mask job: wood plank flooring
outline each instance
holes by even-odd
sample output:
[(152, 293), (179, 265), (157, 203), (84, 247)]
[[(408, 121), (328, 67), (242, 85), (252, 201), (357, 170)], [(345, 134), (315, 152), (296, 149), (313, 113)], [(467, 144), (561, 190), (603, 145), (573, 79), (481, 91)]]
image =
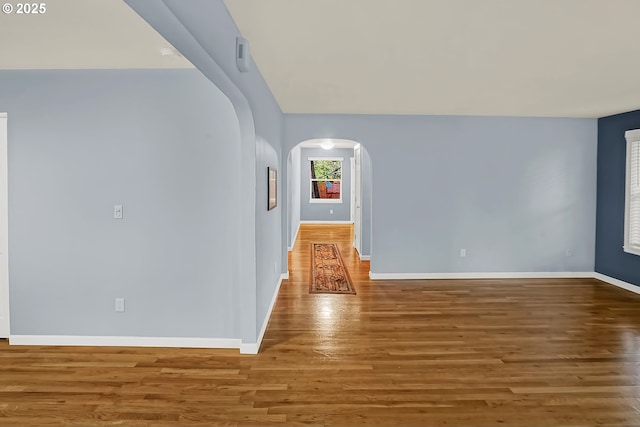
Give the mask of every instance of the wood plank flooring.
[[(290, 258), (290, 279), (283, 283), (259, 356), (242, 355), (233, 350), (49, 347), (10, 347), (0, 340), (0, 425), (32, 426), (75, 425), (185, 426), (192, 425), (497, 426), (640, 426), (640, 296), (591, 279), (386, 281), (369, 282), (369, 263), (360, 261), (351, 246), (351, 226), (303, 225)], [(309, 295), (310, 242), (337, 242), (355, 284), (357, 295)]]

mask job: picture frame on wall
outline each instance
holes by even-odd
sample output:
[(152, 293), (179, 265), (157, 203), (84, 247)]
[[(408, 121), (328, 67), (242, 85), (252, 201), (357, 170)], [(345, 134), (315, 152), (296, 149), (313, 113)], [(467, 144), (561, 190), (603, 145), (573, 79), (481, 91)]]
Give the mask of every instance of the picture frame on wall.
[(268, 168), (268, 210), (274, 209), (277, 205), (277, 169), (269, 167)]

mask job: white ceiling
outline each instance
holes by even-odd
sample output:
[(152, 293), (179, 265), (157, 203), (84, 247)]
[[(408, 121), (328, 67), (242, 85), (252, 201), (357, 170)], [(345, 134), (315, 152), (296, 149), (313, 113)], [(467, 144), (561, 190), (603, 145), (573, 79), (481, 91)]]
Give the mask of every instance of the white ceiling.
[(0, 69), (41, 69), (144, 68), (192, 68), (191, 62), (180, 56), (162, 56), (161, 48), (168, 48), (172, 46), (121, 0), (51, 0), (45, 2), (47, 11), (43, 14), (16, 15), (16, 1), (6, 1), (15, 6), (12, 14), (0, 13)]
[(640, 24), (640, 0), (226, 0), (226, 4), (240, 30), (250, 43), (252, 55), (284, 112), (289, 113), (423, 114), (597, 117), (640, 108)]

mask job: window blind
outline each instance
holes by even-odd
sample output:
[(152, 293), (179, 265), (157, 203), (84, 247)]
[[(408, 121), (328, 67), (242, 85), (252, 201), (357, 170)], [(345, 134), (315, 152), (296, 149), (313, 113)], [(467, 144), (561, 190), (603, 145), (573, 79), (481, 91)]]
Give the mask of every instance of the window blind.
[(628, 161), (628, 183), (629, 187), (627, 196), (628, 198), (628, 243), (632, 250), (640, 250), (640, 141), (630, 141), (628, 151), (629, 158)]

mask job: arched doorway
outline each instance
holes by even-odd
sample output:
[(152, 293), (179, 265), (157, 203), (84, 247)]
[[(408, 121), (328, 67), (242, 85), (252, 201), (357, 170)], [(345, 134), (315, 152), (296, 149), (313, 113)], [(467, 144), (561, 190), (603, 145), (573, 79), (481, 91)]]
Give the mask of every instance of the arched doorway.
[[(353, 246), (361, 260), (371, 260), (371, 214), (372, 190), (371, 160), (366, 148), (357, 141), (345, 139), (323, 138), (301, 141), (289, 151), (286, 162), (287, 167), (286, 192), (287, 201), (286, 224), (286, 239), (288, 251), (292, 251), (301, 224), (353, 225)], [(323, 175), (326, 170), (334, 172), (331, 176)], [(340, 174), (334, 174), (339, 164)]]

